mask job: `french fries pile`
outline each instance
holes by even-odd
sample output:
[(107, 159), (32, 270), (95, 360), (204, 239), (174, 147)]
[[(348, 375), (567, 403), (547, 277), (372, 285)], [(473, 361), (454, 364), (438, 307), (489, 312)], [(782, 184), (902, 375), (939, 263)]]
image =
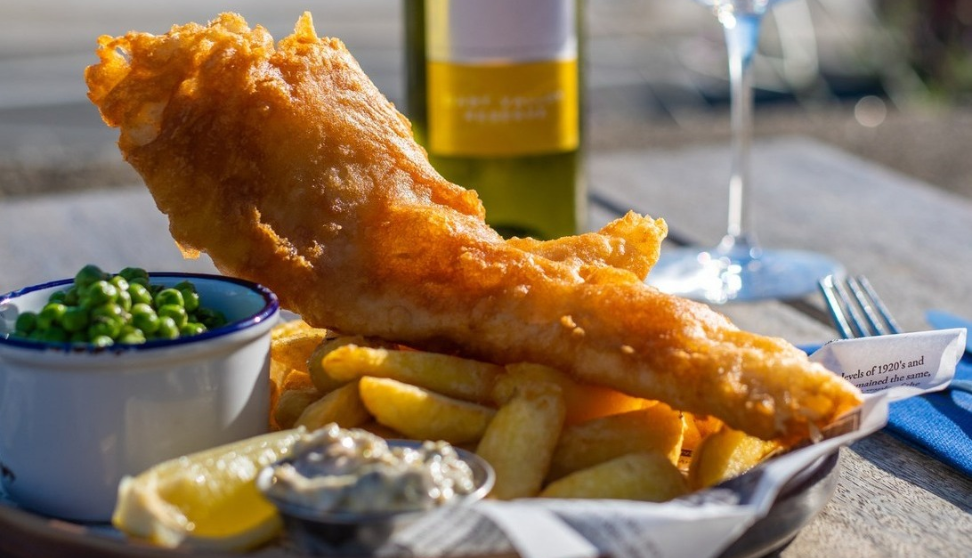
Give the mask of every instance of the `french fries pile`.
[(584, 498), (612, 498), (662, 502), (739, 475), (784, 448), (729, 428), (714, 418), (680, 413), (662, 403), (633, 397), (602, 386), (579, 383), (556, 369), (528, 363), (503, 366), (443, 354), (424, 352), (374, 339), (338, 334), (295, 320), (276, 325), (271, 343), (271, 429), (284, 429), (302, 426), (312, 430), (333, 422), (344, 428), (362, 428), (386, 438), (442, 440), (477, 453), (493, 465), (497, 480), (489, 497), (500, 499), (531, 497)]

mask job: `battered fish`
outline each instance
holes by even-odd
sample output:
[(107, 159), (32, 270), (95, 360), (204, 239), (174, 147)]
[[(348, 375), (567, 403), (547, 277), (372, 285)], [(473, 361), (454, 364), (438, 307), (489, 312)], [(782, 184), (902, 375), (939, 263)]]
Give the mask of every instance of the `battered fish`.
[(160, 208), (169, 218), (171, 234), (188, 257), (206, 252), (222, 272), (272, 287), (283, 303), (313, 325), (392, 340), (418, 348), (455, 352), (495, 363), (537, 362), (568, 371), (576, 378), (667, 403), (678, 409), (719, 417), (729, 425), (762, 438), (801, 439), (860, 403), (860, 392), (783, 340), (743, 332), (705, 305), (664, 294), (642, 283), (667, 231), (663, 221), (629, 214), (599, 232), (547, 242), (503, 239), (484, 222), (484, 210), (476, 194), (444, 180), (430, 165), (424, 150), (413, 141), (409, 122), (380, 94), (339, 40), (317, 37), (309, 13), (299, 19), (294, 34), (276, 44), (263, 27), (250, 28), (239, 15), (223, 14), (206, 26), (187, 24), (160, 36), (138, 33), (99, 38), (99, 62), (85, 71), (90, 96), (108, 125), (120, 128), (119, 146), (126, 160), (140, 173)]

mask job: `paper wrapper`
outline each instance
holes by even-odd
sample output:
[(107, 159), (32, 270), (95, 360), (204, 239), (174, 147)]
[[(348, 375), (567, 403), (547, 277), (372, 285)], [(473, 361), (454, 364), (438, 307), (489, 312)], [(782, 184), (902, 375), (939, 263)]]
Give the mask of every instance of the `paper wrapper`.
[(396, 534), (377, 554), (384, 556), (460, 556), (517, 553), (524, 558), (591, 558), (604, 555), (660, 558), (717, 556), (770, 510), (781, 489), (798, 474), (840, 448), (881, 429), (887, 422), (889, 402), (947, 387), (964, 349), (966, 330), (955, 329), (830, 342), (810, 357), (857, 385), (867, 394), (863, 405), (825, 434), (825, 439), (770, 460), (748, 473), (746, 483), (732, 483), (731, 488), (713, 488), (662, 504), (615, 500), (578, 500), (526, 499), (509, 502), (487, 501), (465, 508), (440, 509)]

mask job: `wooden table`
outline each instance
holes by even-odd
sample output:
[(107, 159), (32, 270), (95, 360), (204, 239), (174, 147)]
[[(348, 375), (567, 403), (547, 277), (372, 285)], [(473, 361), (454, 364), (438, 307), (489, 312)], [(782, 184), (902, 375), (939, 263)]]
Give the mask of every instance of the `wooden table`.
[[(927, 329), (922, 316), (928, 308), (941, 308), (972, 317), (972, 249), (972, 202), (853, 157), (825, 145), (801, 138), (780, 138), (754, 146), (752, 201), (760, 243), (768, 247), (804, 249), (822, 252), (842, 262), (849, 272), (866, 274), (907, 331)], [(780, 555), (786, 557), (969, 556), (972, 552), (972, 481), (881, 431), (841, 452), (842, 478), (831, 503)], [(677, 239), (713, 247), (725, 233), (729, 153), (723, 146), (671, 151), (596, 152), (589, 161), (592, 198), (592, 226), (597, 226), (627, 208), (665, 218)], [(727, 305), (719, 308), (743, 328), (800, 343), (819, 343), (835, 336), (823, 311), (823, 298), (816, 293), (798, 301)]]
[[(803, 138), (779, 138), (755, 146), (753, 199), (762, 243), (767, 246), (818, 250), (842, 261), (852, 273), (866, 273), (907, 330), (924, 329), (923, 310), (939, 307), (972, 317), (972, 289), (966, 278), (972, 276), (972, 203)], [(972, 550), (972, 480), (880, 432), (841, 452), (842, 478), (830, 505), (812, 521), (780, 555), (786, 557), (968, 556)], [(0, 292), (69, 275), (88, 262), (110, 270), (132, 265), (155, 269), (213, 271), (210, 260), (184, 261), (168, 235), (166, 221), (142, 186), (78, 194), (3, 201), (0, 210), (4, 233), (0, 249)], [(665, 218), (677, 240), (714, 245), (724, 233), (729, 151), (722, 145), (673, 151), (594, 152), (589, 158), (592, 228), (630, 208)], [(728, 305), (720, 308), (743, 328), (788, 339), (796, 343), (820, 343), (835, 336), (822, 314), (822, 299), (815, 293), (802, 300)]]

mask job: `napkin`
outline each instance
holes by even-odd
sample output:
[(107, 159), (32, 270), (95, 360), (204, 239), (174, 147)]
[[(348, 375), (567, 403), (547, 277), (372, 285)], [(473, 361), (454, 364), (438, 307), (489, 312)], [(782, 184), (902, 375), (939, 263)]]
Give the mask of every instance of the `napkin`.
[[(890, 403), (888, 421), (885, 430), (897, 438), (965, 474), (972, 477), (972, 393), (962, 390), (946, 388), (942, 391), (913, 396)], [(954, 380), (972, 380), (972, 356), (966, 353), (956, 365)], [(801, 347), (810, 354), (818, 350), (820, 345)]]
[[(972, 477), (972, 393), (961, 390), (946, 390), (895, 402), (890, 405), (887, 431), (969, 476)], [(972, 380), (972, 357), (965, 355), (956, 367), (954, 380)]]

